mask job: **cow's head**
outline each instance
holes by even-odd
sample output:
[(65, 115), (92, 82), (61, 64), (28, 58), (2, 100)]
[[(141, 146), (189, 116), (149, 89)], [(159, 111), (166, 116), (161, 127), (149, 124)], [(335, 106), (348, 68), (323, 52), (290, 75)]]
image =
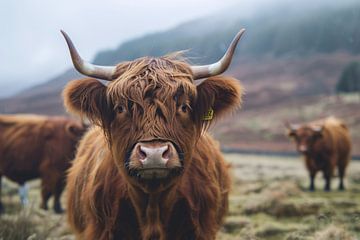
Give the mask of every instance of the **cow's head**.
[(87, 130), (88, 129), (88, 125), (78, 121), (69, 119), (65, 125), (65, 131), (68, 136), (72, 141), (77, 142), (79, 141)]
[(58, 167), (57, 170), (64, 170), (68, 168), (71, 160), (75, 158), (76, 148), (78, 143), (86, 131), (87, 127), (79, 121), (62, 117), (49, 117), (45, 123), (43, 128), (42, 133), (45, 139), (45, 146), (43, 146), (46, 152), (54, 156), (52, 160), (56, 163)]
[(314, 145), (318, 139), (322, 137), (323, 126), (319, 125), (303, 125), (287, 124), (288, 134), (289, 137), (293, 138), (296, 144), (297, 150), (298, 152), (303, 154), (307, 154), (312, 151)]
[[(82, 60), (68, 36), (63, 32), (69, 47), (75, 68), (80, 72), (88, 76), (110, 81), (108, 86), (93, 78), (81, 79), (70, 82), (66, 87), (63, 93), (66, 108), (71, 112), (84, 115), (103, 129), (116, 164), (122, 174), (135, 184), (150, 189), (168, 186), (178, 176), (189, 167), (193, 150), (202, 132), (208, 127), (210, 122), (225, 115), (240, 105), (242, 90), (237, 80), (227, 77), (217, 76), (228, 68), (236, 46), (244, 30), (241, 30), (234, 39), (226, 53), (219, 62), (204, 66), (191, 66), (184, 61), (170, 56), (155, 58), (145, 57), (133, 61), (120, 63), (113, 67), (96, 66)], [(195, 84), (197, 79), (204, 79), (201, 83)]]
[(77, 147), (80, 140), (85, 133), (87, 131), (88, 127), (87, 125), (79, 121), (71, 119), (65, 119), (66, 122), (64, 126), (65, 128), (65, 132), (64, 143), (62, 143), (63, 150), (64, 154), (66, 152), (70, 155), (67, 157), (71, 160), (74, 159)]

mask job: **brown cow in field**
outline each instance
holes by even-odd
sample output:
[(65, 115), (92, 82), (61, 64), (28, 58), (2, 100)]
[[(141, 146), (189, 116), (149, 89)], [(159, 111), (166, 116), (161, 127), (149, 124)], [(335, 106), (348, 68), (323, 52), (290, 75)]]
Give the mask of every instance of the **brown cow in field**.
[(326, 182), (324, 189), (326, 191), (330, 191), (331, 187), (331, 178), (336, 167), (338, 168), (338, 174), (340, 179), (339, 190), (344, 190), (344, 186), (343, 179), (345, 175), (345, 171), (350, 159), (351, 142), (349, 132), (347, 126), (341, 121), (333, 117), (331, 117), (318, 121), (302, 125), (288, 125), (288, 135), (294, 139), (296, 143), (298, 151), (304, 155), (306, 166), (310, 175), (310, 184), (309, 191), (315, 191), (314, 179), (318, 171), (322, 171)]
[[(71, 112), (86, 116), (98, 125), (89, 131), (81, 141), (74, 163), (68, 175), (67, 192), (68, 221), (80, 239), (105, 239), (144, 240), (157, 239), (161, 240), (192, 239), (214, 240), (228, 208), (228, 194), (230, 186), (228, 167), (221, 154), (218, 143), (206, 132), (212, 118), (219, 119), (238, 107), (241, 101), (242, 88), (237, 80), (229, 77), (217, 76), (226, 70), (229, 65), (236, 46), (243, 33), (242, 29), (234, 39), (225, 55), (219, 62), (205, 66), (191, 66), (182, 60), (177, 60), (171, 56), (156, 58), (145, 57), (129, 62), (120, 63), (115, 67), (107, 67), (95, 66), (81, 59), (68, 36), (63, 32), (69, 47), (76, 70), (86, 75), (111, 81), (107, 86), (95, 79), (89, 78), (72, 81), (66, 87), (63, 93), (66, 108)], [(196, 86), (194, 80), (207, 78)]]
[[(42, 200), (41, 207), (47, 210), (47, 201), (54, 194), (54, 210), (58, 213), (62, 212), (60, 201), (61, 194), (65, 185), (66, 171), (70, 166), (70, 160), (74, 158), (76, 147), (78, 142), (85, 131), (84, 125), (80, 122), (62, 117), (50, 117), (35, 115), (17, 115), (0, 115), (0, 188), (2, 175), (19, 184), (24, 185), (26, 181), (41, 177), (42, 183)], [(0, 210), (4, 209), (0, 201)]]

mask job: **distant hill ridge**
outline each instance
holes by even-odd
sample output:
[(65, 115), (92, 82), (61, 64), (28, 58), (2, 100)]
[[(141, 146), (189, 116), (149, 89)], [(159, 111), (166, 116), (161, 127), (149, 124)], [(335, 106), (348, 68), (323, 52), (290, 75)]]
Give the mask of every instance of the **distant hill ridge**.
[(355, 54), (360, 54), (360, 2), (349, 6), (336, 9), (323, 7), (315, 10), (301, 12), (281, 11), (275, 11), (262, 16), (258, 16), (252, 19), (243, 20), (238, 16), (224, 16), (214, 18), (210, 17), (188, 22), (168, 31), (151, 34), (125, 42), (116, 49), (99, 52), (94, 59), (94, 63), (110, 65), (126, 60), (132, 60), (142, 56), (160, 56), (178, 50), (191, 49), (191, 54), (195, 54), (194, 63), (202, 63), (214, 61), (222, 55), (229, 42), (237, 31), (243, 27), (247, 29), (245, 36), (240, 45), (240, 50), (242, 54), (259, 57), (268, 54), (278, 57), (289, 56), (299, 56), (320, 53), (331, 53), (342, 50)]

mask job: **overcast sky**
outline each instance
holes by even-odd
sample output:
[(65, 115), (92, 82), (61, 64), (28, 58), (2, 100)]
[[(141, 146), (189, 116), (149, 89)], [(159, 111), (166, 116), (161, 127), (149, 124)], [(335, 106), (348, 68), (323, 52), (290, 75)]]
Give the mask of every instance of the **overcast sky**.
[(116, 47), (123, 41), (155, 31), (168, 29), (182, 22), (210, 14), (224, 8), (231, 6), (236, 0), (221, 1), (217, 0), (143, 0), (139, 1), (133, 0), (63, 0), (59, 1), (49, 0), (19, 0), (0, 1), (0, 91), (0, 97), (11, 93), (21, 85), (28, 86), (36, 83), (45, 81), (70, 67), (70, 61), (64, 40), (58, 31), (63, 28), (72, 38), (84, 58), (91, 60), (99, 50)]
[(63, 0), (58, 1), (52, 0), (1, 0), (0, 8), (0, 98), (12, 93), (21, 86), (28, 86), (45, 81), (61, 73), (71, 66), (69, 57), (65, 42), (58, 30), (64, 29), (71, 37), (85, 59), (91, 60), (99, 50), (114, 48), (122, 42), (151, 32), (165, 30), (186, 21), (213, 14), (224, 9), (230, 8), (233, 4), (241, 4), (242, 14), (253, 11), (257, 8), (266, 6), (281, 1), (292, 1), (290, 0), (162, 0)]

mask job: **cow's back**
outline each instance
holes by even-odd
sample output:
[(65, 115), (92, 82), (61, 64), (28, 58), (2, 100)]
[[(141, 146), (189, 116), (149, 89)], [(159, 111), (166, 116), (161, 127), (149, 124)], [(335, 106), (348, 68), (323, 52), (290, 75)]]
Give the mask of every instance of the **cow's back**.
[(347, 163), (349, 160), (351, 148), (351, 140), (350, 136), (349, 131), (345, 123), (338, 119), (333, 117), (332, 117), (325, 119), (324, 126), (324, 138), (332, 149), (333, 149), (333, 154), (335, 154), (339, 160)]
[(0, 118), (0, 169), (3, 174), (14, 181), (21, 183), (29, 179), (35, 178), (39, 175), (38, 170), (38, 166), (42, 158), (43, 152), (42, 148), (44, 144), (43, 129), (46, 119), (47, 118), (34, 115), (1, 115)]

